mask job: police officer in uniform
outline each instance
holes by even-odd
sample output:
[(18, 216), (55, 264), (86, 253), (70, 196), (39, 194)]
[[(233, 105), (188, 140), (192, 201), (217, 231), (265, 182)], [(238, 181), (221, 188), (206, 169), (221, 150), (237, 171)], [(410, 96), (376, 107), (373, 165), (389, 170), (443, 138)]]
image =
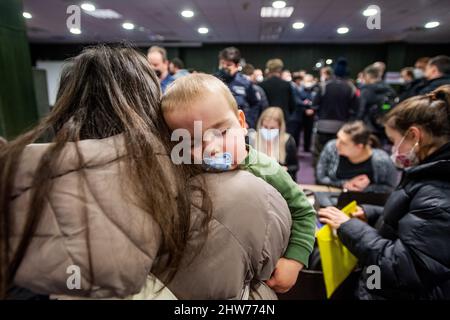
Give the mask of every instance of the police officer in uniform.
[(261, 98), (256, 92), (251, 82), (247, 79), (239, 72), (241, 56), (240, 51), (234, 47), (227, 47), (219, 53), (219, 70), (215, 75), (224, 82), (229, 88), (235, 98), (238, 105), (239, 109), (243, 110), (246, 117), (247, 124), (249, 128), (256, 129), (256, 123), (260, 114), (261, 110), (260, 102)]

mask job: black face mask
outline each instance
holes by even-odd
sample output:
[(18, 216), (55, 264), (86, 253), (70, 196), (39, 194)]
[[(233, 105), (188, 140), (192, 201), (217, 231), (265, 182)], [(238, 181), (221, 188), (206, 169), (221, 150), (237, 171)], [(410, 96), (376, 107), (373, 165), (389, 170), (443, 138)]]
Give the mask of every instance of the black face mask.
[(220, 68), (218, 74), (219, 78), (223, 80), (225, 82), (231, 82), (233, 80), (234, 76), (232, 75), (231, 74), (227, 68)]
[(160, 70), (156, 69), (154, 71), (158, 78), (160, 78), (162, 73)]

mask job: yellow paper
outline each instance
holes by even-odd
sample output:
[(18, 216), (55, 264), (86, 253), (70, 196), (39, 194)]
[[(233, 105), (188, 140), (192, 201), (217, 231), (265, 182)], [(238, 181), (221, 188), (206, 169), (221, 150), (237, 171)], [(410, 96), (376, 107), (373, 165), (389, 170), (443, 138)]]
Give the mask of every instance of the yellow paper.
[[(339, 285), (350, 275), (357, 263), (357, 260), (334, 234), (332, 229), (330, 226), (326, 225), (319, 230), (316, 235), (320, 254), (324, 279), (326, 290), (328, 300)], [(341, 210), (349, 216), (356, 211), (357, 205), (355, 201), (353, 201)]]

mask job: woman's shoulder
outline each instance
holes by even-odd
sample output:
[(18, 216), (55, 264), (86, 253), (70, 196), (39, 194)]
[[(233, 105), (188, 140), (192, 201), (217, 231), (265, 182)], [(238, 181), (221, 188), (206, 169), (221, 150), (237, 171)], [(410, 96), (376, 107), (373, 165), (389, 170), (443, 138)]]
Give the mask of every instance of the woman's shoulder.
[(286, 202), (279, 192), (273, 187), (262, 179), (244, 170), (233, 170), (235, 171), (225, 172), (214, 174), (211, 173), (205, 174), (205, 185), (211, 199), (213, 206), (213, 218), (226, 225), (229, 230), (235, 228), (234, 234), (243, 237), (250, 231), (259, 233), (262, 237), (264, 233), (261, 230), (268, 232), (277, 224), (282, 237), (289, 235), (291, 219), (290, 212)]
[(373, 148), (372, 151), (372, 157), (373, 161), (375, 161), (379, 163), (383, 163), (383, 165), (389, 164), (389, 165), (393, 166), (393, 164), (388, 154), (385, 150), (377, 148)]

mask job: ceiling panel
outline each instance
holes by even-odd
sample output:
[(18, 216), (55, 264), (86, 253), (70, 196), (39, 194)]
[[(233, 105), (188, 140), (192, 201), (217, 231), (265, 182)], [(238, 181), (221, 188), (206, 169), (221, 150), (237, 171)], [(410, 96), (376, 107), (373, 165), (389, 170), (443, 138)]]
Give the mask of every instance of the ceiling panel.
[[(450, 0), (379, 0), (375, 2), (363, 0), (287, 0), (287, 5), (295, 7), (291, 17), (286, 19), (272, 18), (264, 19), (259, 17), (261, 6), (270, 6), (272, 1), (260, 0), (141, 0), (92, 0), (98, 9), (112, 9), (124, 16), (117, 20), (104, 20), (91, 17), (82, 11), (81, 20), (82, 35), (72, 35), (66, 27), (66, 7), (75, 2), (71, 0), (24, 0), (24, 10), (32, 13), (33, 18), (27, 21), (29, 39), (33, 42), (60, 43), (114, 42), (127, 40), (141, 44), (149, 44), (163, 40), (168, 44), (224, 43), (258, 43), (262, 42), (295, 43), (309, 42), (322, 43), (371, 43), (391, 41), (424, 42), (450, 42)], [(381, 30), (369, 30), (366, 26), (366, 19), (361, 12), (370, 4), (378, 4), (381, 9)], [(422, 25), (431, 20), (441, 21), (441, 25), (434, 29), (424, 29)], [(191, 9), (196, 13), (192, 19), (186, 19), (179, 15), (183, 9)], [(136, 26), (135, 31), (124, 30), (120, 25), (125, 21), (132, 21)], [(337, 35), (336, 28), (344, 24), (350, 28), (350, 33), (343, 35)], [(301, 30), (293, 30), (291, 24), (298, 20), (305, 22), (305, 27)], [(211, 31), (206, 35), (200, 35), (196, 30), (201, 26), (206, 26)], [(276, 31), (281, 31), (274, 37), (270, 37)]]

